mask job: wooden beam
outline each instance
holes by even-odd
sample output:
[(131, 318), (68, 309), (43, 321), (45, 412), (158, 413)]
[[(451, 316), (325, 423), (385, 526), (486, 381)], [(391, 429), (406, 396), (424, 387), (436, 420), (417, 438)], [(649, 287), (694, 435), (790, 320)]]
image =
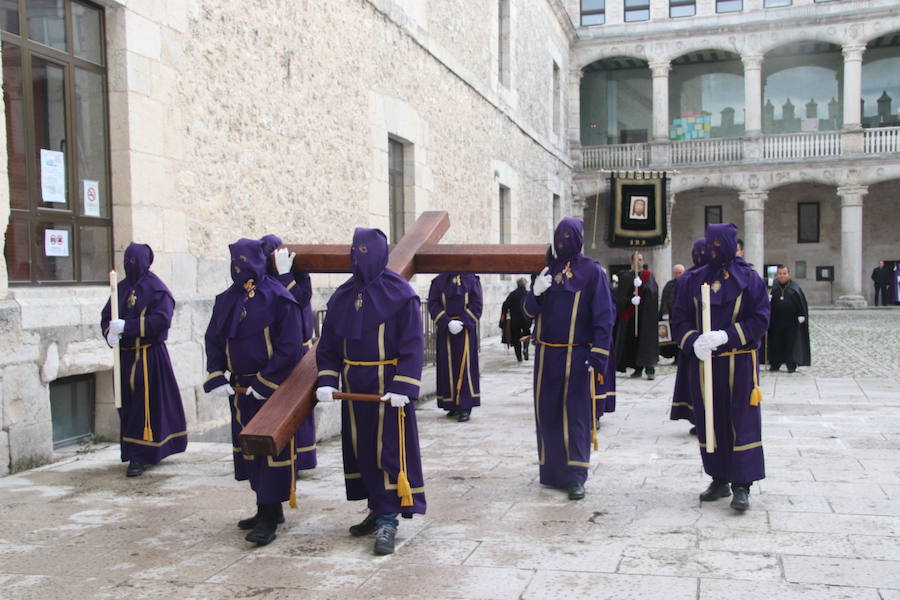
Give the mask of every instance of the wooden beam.
[[(317, 380), (315, 353), (317, 345), (313, 345), (287, 378), (263, 405), (251, 421), (243, 429), (241, 435), (241, 445), (243, 454), (275, 456), (280, 453), (302, 423), (313, 410), (315, 405), (314, 392)], [(423, 213), (409, 231), (392, 250), (389, 256), (388, 267), (408, 279), (414, 274), (414, 261), (417, 251), (424, 245), (437, 243), (449, 227), (449, 215), (443, 211), (432, 211)], [(349, 268), (349, 246), (346, 246), (347, 260)]]
[[(452, 271), (480, 273), (511, 274), (539, 272), (545, 265), (546, 244), (472, 244), (468, 245), (452, 244), (428, 244), (422, 246), (415, 255), (414, 266), (415, 273), (436, 273)], [(296, 254), (292, 269), (299, 272), (346, 273), (351, 271), (349, 259), (350, 245), (307, 245), (288, 245), (288, 249)]]
[(438, 244), (423, 247), (415, 257), (415, 273), (464, 272), (506, 274), (532, 273), (539, 272), (546, 266), (546, 255), (549, 245), (543, 244), (514, 245), (510, 244), (462, 245)]

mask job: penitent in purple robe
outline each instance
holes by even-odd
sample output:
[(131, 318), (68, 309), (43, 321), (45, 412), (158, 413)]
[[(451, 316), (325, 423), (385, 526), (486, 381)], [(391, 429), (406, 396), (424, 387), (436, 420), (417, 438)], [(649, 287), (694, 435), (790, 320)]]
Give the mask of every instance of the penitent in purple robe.
[[(271, 233), (261, 238), (264, 253), (267, 258), (267, 273), (282, 283), (295, 299), (300, 307), (301, 315), (301, 326), (300, 339), (302, 340), (301, 357), (309, 351), (312, 345), (313, 319), (313, 314), (311, 306), (312, 290), (310, 275), (306, 272), (278, 274), (270, 258), (273, 252), (282, 245), (282, 240)], [(298, 470), (310, 470), (315, 468), (317, 464), (316, 443), (317, 439), (316, 432), (315, 415), (313, 411), (299, 426), (296, 438), (297, 466)]]
[(731, 223), (710, 225), (706, 231), (707, 264), (682, 276), (673, 305), (672, 320), (673, 334), (684, 354), (694, 356), (693, 344), (702, 330), (701, 299), (701, 284), (708, 283), (711, 287), (711, 329), (726, 331), (728, 341), (713, 351), (713, 401), (716, 448), (713, 453), (706, 452), (705, 426), (702, 392), (702, 364), (695, 359), (688, 371), (688, 384), (704, 469), (712, 477), (735, 483), (748, 483), (765, 478), (764, 458), (762, 445), (760, 406), (751, 404), (751, 395), (758, 382), (758, 348), (768, 326), (770, 310), (766, 286), (760, 276), (744, 261), (735, 257), (737, 228)]
[(894, 304), (900, 304), (900, 263), (896, 264), (894, 270), (891, 272), (892, 274), (891, 297)]
[(606, 274), (599, 264), (582, 254), (583, 224), (580, 219), (564, 218), (557, 227), (554, 236), (556, 256), (549, 267), (553, 282), (549, 289), (536, 298), (531, 290), (525, 297), (523, 305), (526, 316), (536, 319), (534, 334), (536, 347), (534, 379), (534, 403), (541, 484), (562, 487), (574, 482), (585, 483), (589, 466), (595, 402), (591, 395), (591, 366), (595, 375), (608, 373), (609, 351), (615, 314)]
[[(153, 252), (149, 245), (131, 243), (125, 252), (124, 258), (126, 278), (118, 283), (119, 318), (125, 321), (125, 328), (120, 340), (122, 406), (119, 410), (120, 424), (121, 460), (139, 462), (145, 464), (158, 464), (165, 456), (185, 451), (187, 443), (186, 423), (179, 389), (165, 343), (171, 323), (175, 305), (172, 295), (167, 287), (149, 268), (153, 260)], [(109, 300), (102, 311), (101, 324), (104, 336), (108, 333), (111, 312)]]
[[(479, 349), (479, 322), (483, 306), (483, 290), (478, 276), (471, 274), (445, 273), (434, 278), (431, 283), (428, 299), (429, 313), (435, 324), (436, 338), (436, 356), (437, 370), (436, 377), (438, 406), (446, 410), (466, 410), (480, 405), (480, 381), (478, 355)], [(452, 319), (463, 322), (463, 330), (456, 334), (451, 334), (447, 326)]]
[[(340, 388), (345, 392), (383, 395), (388, 392), (405, 395), (412, 400), (402, 410), (384, 402), (342, 401), (342, 446), (347, 500), (367, 500), (369, 509), (376, 515), (426, 513), (426, 504), (414, 400), (419, 396), (424, 355), (424, 338), (419, 299), (406, 280), (386, 268), (388, 253), (387, 239), (379, 229), (356, 228), (351, 251), (352, 277), (338, 288), (330, 300), (317, 349), (318, 386)], [(397, 489), (401, 470), (405, 473), (412, 491), (412, 506), (402, 506)]]
[[(670, 420), (686, 420), (694, 424), (693, 405), (688, 374), (695, 372), (698, 368), (698, 361), (694, 352), (679, 352), (677, 356), (676, 376), (674, 385), (673, 396), (670, 412)], [(691, 274), (701, 267), (706, 264), (706, 238), (698, 238), (694, 243), (692, 249), (692, 256), (693, 266), (684, 273), (676, 280), (675, 287), (672, 297), (672, 305), (674, 306), (681, 281), (687, 281), (683, 276)]]
[(249, 395), (250, 387), (263, 398), (268, 398), (288, 376), (301, 357), (300, 310), (295, 300), (278, 281), (266, 275), (266, 258), (259, 240), (242, 239), (229, 246), (231, 254), (231, 273), (234, 284), (216, 298), (211, 319), (205, 336), (208, 376), (203, 388), (208, 392), (228, 383), (235, 389), (229, 397), (231, 411), (235, 476), (236, 480), (248, 480), (257, 497), (257, 504), (275, 504), (289, 499), (296, 477), (296, 436), (277, 457), (246, 455), (241, 453), (239, 438), (241, 430), (255, 415), (265, 402)]

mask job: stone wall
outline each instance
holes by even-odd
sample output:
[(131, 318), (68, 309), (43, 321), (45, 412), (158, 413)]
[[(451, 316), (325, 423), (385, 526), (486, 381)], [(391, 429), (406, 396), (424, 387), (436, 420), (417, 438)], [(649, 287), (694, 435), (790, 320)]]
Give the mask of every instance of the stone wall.
[[(552, 101), (566, 106), (570, 30), (546, 2), (511, 0), (512, 79), (507, 88), (497, 82), (497, 4), (445, 3), (404, 0), (360, 0), (322, 3), (287, 0), (106, 0), (110, 142), (115, 257), (117, 266), (129, 241), (149, 243), (155, 250), (154, 270), (172, 290), (178, 304), (168, 344), (192, 433), (223, 425), (228, 417), (226, 402), (199, 387), (205, 375), (203, 337), (214, 295), (228, 287), (227, 244), (238, 238), (277, 232), (288, 243), (349, 243), (354, 225), (388, 228), (387, 140), (390, 135), (405, 144), (405, 218), (408, 227), (423, 210), (448, 210), (452, 225), (445, 242), (499, 242), (499, 184), (511, 188), (511, 242), (549, 241), (552, 224), (552, 196), (560, 195), (562, 214), (571, 213), (571, 169), (565, 137), (552, 132)], [(103, 287), (8, 288), (4, 262), (0, 260), (0, 474), (45, 462), (52, 457), (52, 426), (48, 383), (62, 376), (96, 373), (96, 432), (115, 439), (118, 425), (111, 399), (111, 353), (99, 335), (99, 312), (109, 292)], [(485, 275), (484, 334), (493, 335), (502, 299), (515, 286), (512, 279)], [(345, 275), (314, 275), (314, 308), (320, 309)], [(0, 223), (8, 219), (5, 143), (0, 143)], [(560, 98), (551, 98), (553, 61), (560, 66)], [(421, 275), (412, 282), (424, 297), (432, 276)], [(334, 415), (322, 415), (324, 429), (333, 429)], [(565, 110), (560, 111), (560, 131), (566, 130)]]

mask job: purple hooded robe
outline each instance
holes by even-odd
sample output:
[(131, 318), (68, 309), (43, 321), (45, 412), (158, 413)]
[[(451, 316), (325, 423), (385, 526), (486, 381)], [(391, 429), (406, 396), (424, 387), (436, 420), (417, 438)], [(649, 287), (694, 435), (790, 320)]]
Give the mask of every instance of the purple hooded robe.
[[(311, 306), (312, 288), (309, 274), (305, 272), (296, 273), (292, 271), (282, 275), (278, 274), (271, 258), (272, 253), (282, 245), (282, 239), (275, 235), (269, 234), (261, 238), (267, 266), (267, 274), (281, 282), (294, 298), (300, 307), (301, 313), (301, 328), (300, 337), (303, 341), (301, 348), (301, 358), (308, 352), (312, 344), (313, 320), (313, 314)], [(317, 438), (316, 434), (315, 415), (313, 411), (299, 426), (296, 439), (297, 461), (298, 470), (307, 470), (314, 469), (317, 464), (316, 444)]]
[(562, 487), (574, 482), (584, 483), (587, 478), (597, 400), (591, 397), (591, 366), (596, 383), (596, 375), (607, 373), (615, 312), (606, 274), (599, 264), (581, 253), (583, 242), (583, 221), (568, 217), (559, 222), (554, 235), (555, 257), (550, 263), (551, 287), (537, 298), (530, 290), (525, 297), (523, 307), (527, 317), (536, 319), (534, 333), (537, 348), (534, 375), (534, 400), (540, 480), (545, 485)]
[[(260, 241), (243, 238), (230, 246), (232, 286), (217, 296), (205, 338), (208, 376), (204, 386), (206, 393), (228, 383), (236, 392), (229, 396), (232, 419), (233, 456), (236, 480), (248, 480), (257, 497), (257, 504), (280, 503), (290, 498), (296, 481), (296, 436), (277, 457), (248, 455), (241, 454), (239, 435), (242, 429), (252, 419), (268, 398), (288, 376), (301, 357), (300, 321), (301, 313), (296, 301), (281, 283), (266, 274), (266, 256)], [(250, 387), (264, 399), (260, 400), (248, 394)]]
[[(367, 500), (369, 509), (376, 515), (401, 514), (405, 517), (425, 513), (426, 507), (415, 407), (421, 384), (420, 380), (424, 357), (424, 336), (419, 299), (407, 281), (387, 268), (388, 246), (386, 236), (378, 229), (356, 228), (350, 253), (353, 275), (335, 291), (330, 300), (317, 349), (318, 386), (330, 386), (351, 393), (383, 394), (390, 392), (408, 396), (412, 401), (401, 410), (385, 402), (342, 401), (342, 446), (346, 495), (348, 500)], [(412, 505), (402, 506), (398, 488), (401, 472), (406, 476), (412, 491)]]
[[(153, 261), (153, 253), (150, 245), (131, 243), (124, 253), (125, 279), (117, 283), (119, 318), (125, 321), (125, 328), (120, 340), (122, 406), (119, 410), (120, 427), (121, 461), (133, 460), (145, 464), (157, 464), (168, 455), (185, 451), (187, 443), (186, 423), (179, 389), (165, 343), (172, 320), (175, 304), (172, 294), (167, 287), (149, 268)], [(108, 332), (111, 310), (109, 300), (102, 311), (101, 325), (105, 337)]]
[(726, 331), (728, 341), (713, 351), (713, 388), (714, 424), (717, 446), (713, 453), (706, 452), (705, 427), (701, 379), (703, 366), (698, 360), (688, 370), (688, 384), (704, 469), (712, 477), (735, 483), (750, 483), (765, 477), (761, 429), (760, 405), (752, 403), (758, 380), (759, 365), (757, 353), (761, 339), (768, 328), (770, 309), (766, 285), (756, 271), (735, 256), (737, 245), (737, 227), (731, 223), (709, 225), (706, 234), (706, 265), (682, 276), (673, 307), (673, 334), (684, 354), (695, 356), (693, 346), (702, 329), (700, 284), (709, 283), (711, 287), (711, 329)]
[[(480, 279), (475, 274), (443, 273), (432, 280), (428, 297), (428, 309), (436, 329), (437, 397), (438, 406), (446, 410), (470, 409), (480, 405), (480, 382), (478, 357), (479, 345), (479, 322), (483, 306), (483, 294)], [(451, 320), (461, 320), (464, 330), (455, 335), (450, 333), (448, 325)]]
[[(697, 359), (695, 354), (691, 353), (679, 352), (677, 358), (676, 375), (670, 412), (670, 420), (677, 420), (684, 419), (693, 424), (693, 407), (688, 380), (688, 373), (697, 369)], [(671, 304), (674, 306), (680, 283), (686, 275), (691, 274), (706, 263), (706, 238), (698, 238), (694, 243), (691, 251), (693, 266), (684, 273), (676, 281)]]

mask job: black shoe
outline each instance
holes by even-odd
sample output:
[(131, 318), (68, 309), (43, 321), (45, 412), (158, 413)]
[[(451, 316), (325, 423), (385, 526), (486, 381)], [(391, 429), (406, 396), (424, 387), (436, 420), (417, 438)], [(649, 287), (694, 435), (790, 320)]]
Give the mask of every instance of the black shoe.
[(451, 409), (453, 410), (449, 410), (445, 416), (449, 418), (449, 417), (453, 417), (458, 415), (459, 413), (459, 411), (455, 409)]
[(750, 508), (749, 493), (749, 486), (742, 484), (732, 484), (731, 488), (734, 495), (730, 504), (731, 508), (742, 512)]
[(467, 410), (460, 410), (458, 416), (457, 421), (460, 422), (466, 422), (470, 420), (470, 416), (471, 410), (469, 409)]
[(570, 500), (579, 500), (584, 498), (585, 494), (585, 490), (583, 485), (579, 482), (572, 482), (567, 485), (568, 496)]
[(390, 525), (383, 525), (377, 528), (374, 546), (374, 553), (380, 555), (393, 554), (395, 547), (395, 537), (397, 528)]
[(377, 529), (376, 520), (376, 515), (371, 510), (365, 519), (359, 523), (350, 527), (349, 530), (350, 534), (355, 537), (359, 537), (371, 534)]
[(771, 364), (769, 367), (769, 371), (771, 372), (775, 372), (779, 371), (781, 365), (779, 364)]
[(689, 434), (695, 436), (697, 435), (697, 431), (696, 427), (691, 427), (689, 431)]
[(789, 364), (788, 363), (787, 368), (788, 373), (795, 373), (796, 371), (797, 365), (795, 364)]
[(145, 469), (144, 464), (134, 460), (131, 460), (127, 468), (126, 473), (126, 477), (134, 477), (141, 476), (144, 472)]
[(259, 517), (253, 529), (245, 538), (248, 541), (261, 546), (269, 544), (276, 539), (277, 521), (277, 516), (281, 506), (278, 502), (277, 504), (267, 504), (259, 505)]
[[(258, 521), (261, 517), (261, 507), (258, 505), (257, 513), (252, 517), (238, 521), (238, 528), (242, 530), (249, 530), (254, 529)], [(285, 522), (282, 505), (278, 504), (275, 510), (276, 522), (278, 524), (282, 524)]]
[(648, 380), (655, 380), (655, 372), (647, 372), (647, 374), (646, 376)]
[(731, 493), (728, 482), (721, 480), (713, 479), (713, 480), (705, 491), (700, 494), (700, 500), (704, 502), (717, 500), (721, 498), (728, 497)]
[(643, 369), (639, 369), (635, 369), (631, 375), (630, 374), (630, 378), (640, 378), (642, 374)]

